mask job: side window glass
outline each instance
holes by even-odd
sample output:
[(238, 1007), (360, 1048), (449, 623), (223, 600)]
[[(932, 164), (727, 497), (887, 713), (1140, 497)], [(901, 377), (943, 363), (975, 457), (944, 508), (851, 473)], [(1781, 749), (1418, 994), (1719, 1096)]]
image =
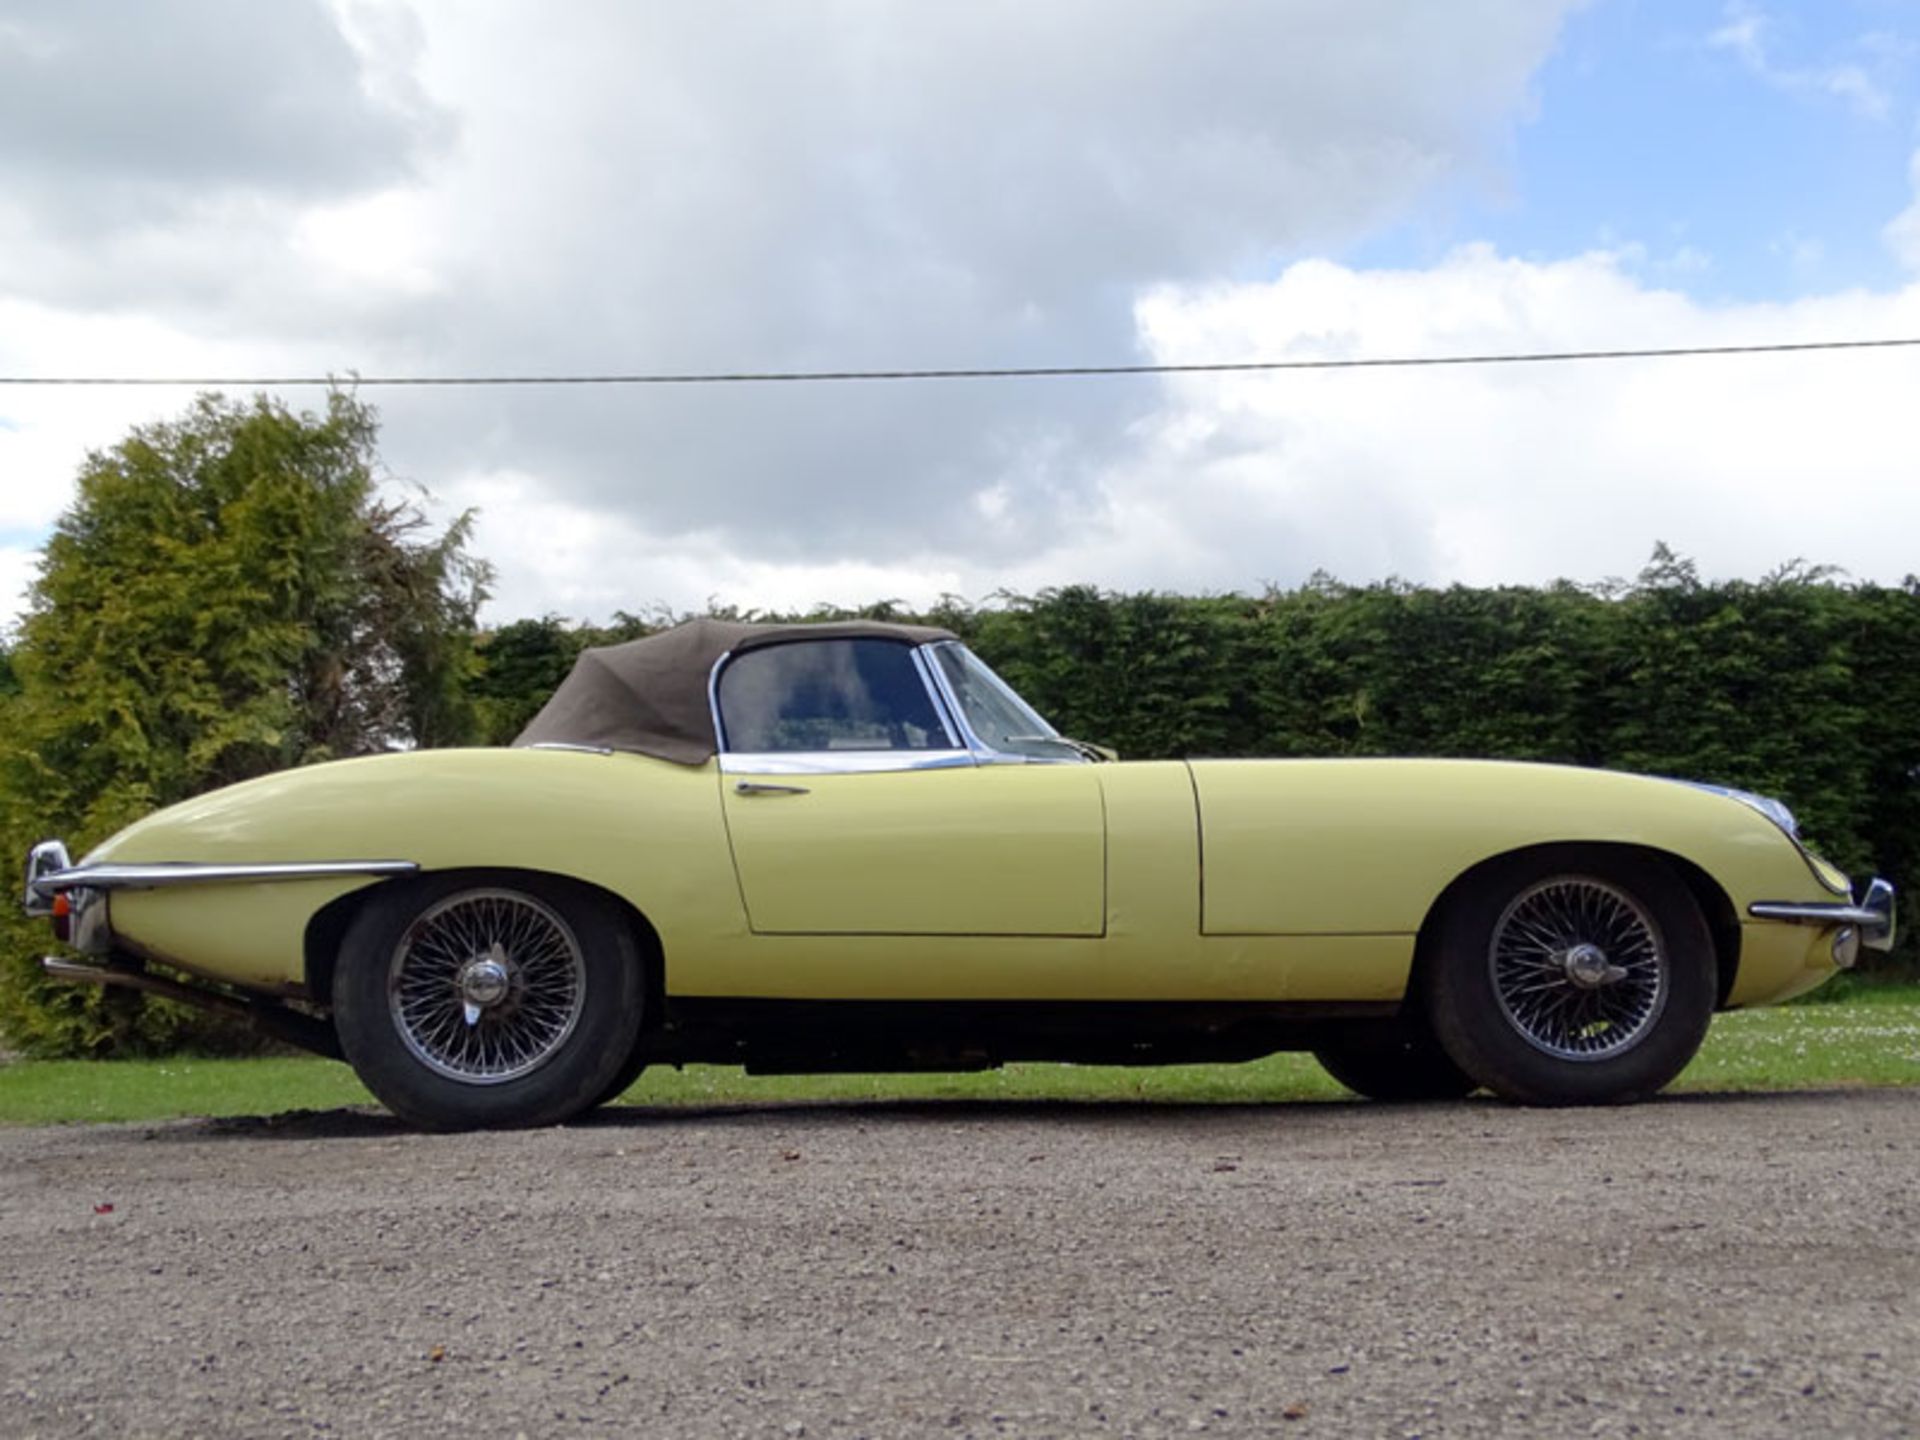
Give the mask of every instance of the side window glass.
[(953, 748), (907, 645), (875, 638), (792, 642), (747, 651), (730, 661), (720, 675), (717, 699), (727, 750), (736, 753), (920, 750)]

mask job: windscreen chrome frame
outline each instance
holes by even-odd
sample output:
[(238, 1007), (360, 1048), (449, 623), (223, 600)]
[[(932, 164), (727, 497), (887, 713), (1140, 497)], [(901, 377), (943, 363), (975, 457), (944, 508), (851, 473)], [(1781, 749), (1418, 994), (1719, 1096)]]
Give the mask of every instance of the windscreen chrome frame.
[(1058, 756), (1039, 756), (999, 749), (986, 741), (974, 731), (943, 669), (930, 652), (948, 647), (971, 654), (963, 642), (956, 640), (938, 640), (918, 648), (927, 653), (923, 659), (925, 669), (965, 739), (967, 745), (980, 765), (1030, 764), (1089, 764), (1085, 757), (1070, 749), (1057, 730), (984, 662), (980, 662), (987, 678), (995, 688), (1032, 714), (1046, 737), (1060, 740), (1066, 752)]

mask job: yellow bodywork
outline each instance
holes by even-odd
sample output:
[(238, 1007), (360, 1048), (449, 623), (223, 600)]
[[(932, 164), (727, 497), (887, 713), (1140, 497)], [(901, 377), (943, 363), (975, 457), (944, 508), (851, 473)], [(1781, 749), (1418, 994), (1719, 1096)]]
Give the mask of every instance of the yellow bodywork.
[(734, 770), (720, 792), (748, 923), (756, 935), (1101, 936), (1106, 926), (1104, 791), (1091, 765), (1003, 765), (903, 772), (755, 776)]
[[(1777, 827), (1735, 801), (1666, 781), (1560, 767), (1465, 761), (1237, 761), (962, 767), (916, 771), (758, 776), (625, 754), (519, 749), (420, 752), (310, 767), (219, 791), (148, 817), (87, 856), (88, 863), (414, 861), (424, 870), (503, 868), (554, 873), (598, 886), (632, 903), (662, 938), (667, 988), (676, 995), (830, 999), (1393, 1000), (1404, 992), (1419, 927), (1445, 889), (1479, 862), (1551, 841), (1630, 844), (1678, 856), (1707, 874), (1743, 918), (1752, 901), (1834, 900), (1835, 892)], [(271, 992), (304, 985), (306, 926), (320, 906), (378, 880), (355, 878), (203, 884), (113, 893), (109, 922), (134, 947), (198, 973)], [(1732, 1004), (1762, 1004), (1808, 988), (1831, 972), (1827, 931), (1800, 924), (1746, 923)]]

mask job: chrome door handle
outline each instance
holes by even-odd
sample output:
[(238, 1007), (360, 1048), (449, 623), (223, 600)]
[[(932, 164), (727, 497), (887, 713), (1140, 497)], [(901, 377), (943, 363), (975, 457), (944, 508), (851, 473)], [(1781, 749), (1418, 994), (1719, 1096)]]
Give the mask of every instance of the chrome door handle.
[(741, 796), (764, 795), (803, 795), (811, 792), (805, 787), (800, 786), (755, 782), (742, 780), (736, 783), (735, 792)]

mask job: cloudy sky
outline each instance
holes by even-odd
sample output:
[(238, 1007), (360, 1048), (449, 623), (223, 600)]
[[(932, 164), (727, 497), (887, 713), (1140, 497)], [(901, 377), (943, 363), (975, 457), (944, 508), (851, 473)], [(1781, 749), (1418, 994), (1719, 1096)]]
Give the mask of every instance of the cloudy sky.
[[(1920, 4), (1912, 0), (1044, 0), (572, 0), (561, 7), (516, 0), (0, 0), (0, 375), (511, 374), (1195, 362), (1920, 337)], [(769, 608), (1070, 584), (1224, 592), (1309, 576), (1485, 583), (1631, 575), (1662, 539), (1717, 576), (1756, 576), (1796, 556), (1888, 582), (1920, 569), (1920, 449), (1911, 412), (1920, 352), (1874, 352), (1479, 369), (703, 388), (372, 390), (394, 479), (427, 487), (441, 512), (479, 507), (478, 548), (499, 570), (490, 619), (728, 602)], [(192, 391), (0, 387), (0, 619), (12, 612), (85, 453), (185, 407)]]

